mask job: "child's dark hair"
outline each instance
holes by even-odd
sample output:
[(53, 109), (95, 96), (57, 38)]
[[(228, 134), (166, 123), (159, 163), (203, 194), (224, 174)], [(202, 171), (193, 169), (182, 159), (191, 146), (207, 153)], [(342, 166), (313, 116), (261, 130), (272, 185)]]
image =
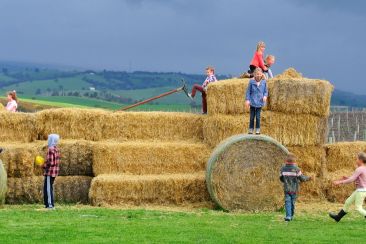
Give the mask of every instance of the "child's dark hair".
[(366, 153), (364, 152), (360, 152), (358, 155), (358, 159), (361, 160), (365, 165), (366, 163)]
[(296, 161), (296, 157), (293, 153), (289, 153), (286, 158), (286, 162), (289, 163), (295, 163)]

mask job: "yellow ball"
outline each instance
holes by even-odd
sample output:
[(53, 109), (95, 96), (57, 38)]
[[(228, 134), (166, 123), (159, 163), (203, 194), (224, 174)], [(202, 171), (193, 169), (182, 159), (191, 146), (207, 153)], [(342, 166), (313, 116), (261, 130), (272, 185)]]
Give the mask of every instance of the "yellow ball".
[(35, 160), (35, 164), (39, 166), (43, 165), (45, 163), (45, 159), (41, 156), (36, 156)]

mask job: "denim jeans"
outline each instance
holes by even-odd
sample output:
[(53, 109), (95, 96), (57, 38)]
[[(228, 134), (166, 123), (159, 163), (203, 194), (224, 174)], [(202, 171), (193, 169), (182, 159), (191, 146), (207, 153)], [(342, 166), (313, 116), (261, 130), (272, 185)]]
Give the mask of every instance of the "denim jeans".
[(286, 218), (288, 219), (292, 219), (294, 215), (295, 209), (295, 201), (296, 203), (297, 194), (295, 193), (285, 193), (285, 202)]
[(249, 129), (254, 129), (254, 117), (256, 120), (256, 129), (260, 129), (260, 121), (261, 109), (263, 108), (259, 107), (260, 108), (252, 107), (251, 105), (250, 110), (250, 122)]

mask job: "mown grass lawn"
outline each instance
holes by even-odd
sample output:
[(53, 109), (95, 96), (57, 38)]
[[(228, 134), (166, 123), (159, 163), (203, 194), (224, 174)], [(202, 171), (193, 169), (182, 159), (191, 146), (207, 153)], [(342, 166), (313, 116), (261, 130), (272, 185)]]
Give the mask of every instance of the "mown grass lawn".
[(24, 206), (7, 206), (0, 210), (0, 243), (177, 243), (309, 243), (365, 243), (365, 232), (366, 224), (365, 220), (356, 214), (348, 216), (339, 224), (332, 222), (325, 214), (299, 214), (295, 220), (287, 224), (283, 220), (283, 214), (278, 212), (257, 214), (249, 213), (226, 213), (218, 211), (203, 209), (190, 212), (182, 212), (163, 210), (122, 210), (90, 207), (84, 206), (60, 206), (54, 211), (37, 211), (42, 207), (34, 205), (26, 205)]

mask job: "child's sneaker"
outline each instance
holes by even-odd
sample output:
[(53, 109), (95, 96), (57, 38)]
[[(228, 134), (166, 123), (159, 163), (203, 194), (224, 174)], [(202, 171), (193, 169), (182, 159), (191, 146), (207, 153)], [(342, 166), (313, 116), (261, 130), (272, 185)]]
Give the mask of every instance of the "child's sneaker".
[(191, 93), (189, 93), (187, 94), (190, 99), (193, 100), (194, 100)]
[(249, 134), (253, 134), (253, 129), (249, 129), (248, 135)]
[(287, 222), (291, 221), (291, 218), (286, 217), (283, 219)]
[(256, 135), (260, 135), (261, 133), (260, 134), (260, 129), (256, 129)]

